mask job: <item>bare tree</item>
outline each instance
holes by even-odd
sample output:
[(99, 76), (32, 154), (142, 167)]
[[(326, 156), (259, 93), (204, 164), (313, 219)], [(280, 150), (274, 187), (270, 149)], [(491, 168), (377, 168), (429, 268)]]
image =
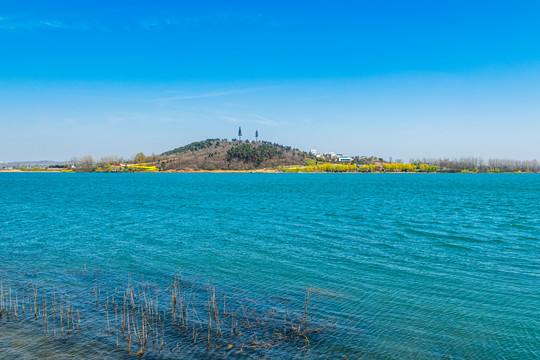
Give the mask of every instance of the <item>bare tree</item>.
[(417, 159), (418, 162), (430, 165), (437, 165), (440, 170), (454, 172), (466, 171), (485, 172), (513, 172), (517, 171), (530, 172), (536, 172), (540, 171), (540, 167), (537, 160), (532, 160), (526, 161), (507, 159), (489, 159), (486, 163), (482, 158), (474, 157), (465, 157), (467, 158), (451, 159), (439, 159), (425, 158), (421, 160)]
[(104, 156), (104, 157), (100, 159), (99, 163), (100, 165), (111, 164), (119, 164), (124, 162), (122, 158), (115, 155), (111, 155), (109, 156)]
[(83, 156), (79, 161), (78, 166), (82, 171), (92, 171), (94, 168), (94, 161), (92, 157), (93, 156), (88, 155), (87, 156)]

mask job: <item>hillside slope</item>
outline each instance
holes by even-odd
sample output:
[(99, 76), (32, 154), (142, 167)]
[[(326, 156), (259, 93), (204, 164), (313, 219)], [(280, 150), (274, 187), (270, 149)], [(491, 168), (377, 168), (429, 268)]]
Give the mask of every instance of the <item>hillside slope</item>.
[(237, 141), (231, 141), (216, 139), (207, 139), (207, 140), (196, 142), (165, 152), (160, 156), (162, 170), (247, 170), (267, 168), (273, 168), (283, 165), (304, 165), (310, 155), (297, 149), (267, 142)]

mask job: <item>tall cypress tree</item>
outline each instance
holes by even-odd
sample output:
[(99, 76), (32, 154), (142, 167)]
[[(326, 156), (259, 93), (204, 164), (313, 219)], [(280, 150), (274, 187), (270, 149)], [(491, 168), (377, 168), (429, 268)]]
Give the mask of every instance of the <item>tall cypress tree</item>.
[(241, 140), (242, 134), (241, 127), (239, 127), (238, 131), (238, 135), (240, 142)]

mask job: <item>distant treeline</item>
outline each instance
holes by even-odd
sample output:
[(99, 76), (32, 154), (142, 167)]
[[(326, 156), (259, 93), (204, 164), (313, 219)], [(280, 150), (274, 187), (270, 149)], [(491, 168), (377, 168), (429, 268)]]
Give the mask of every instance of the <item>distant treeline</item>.
[(66, 165), (66, 170), (77, 172), (154, 172), (160, 170), (154, 164), (158, 159), (157, 155), (146, 156), (141, 153), (139, 153), (131, 160), (116, 156), (107, 156), (96, 161), (89, 155), (78, 158), (71, 159), (70, 164)]
[(35, 165), (23, 167), (19, 166), (14, 167), (28, 171), (53, 170), (83, 172), (141, 172), (179, 170), (250, 170), (262, 168), (277, 169), (288, 172), (443, 172), (450, 173), (469, 172), (482, 173), (513, 172), (540, 172), (540, 165), (537, 160), (490, 159), (486, 161), (478, 157), (465, 157), (457, 159), (434, 158), (411, 159), (407, 164), (400, 160), (392, 162), (373, 156), (356, 157), (348, 162), (340, 163), (336, 157), (325, 156), (321, 157), (290, 147), (267, 141), (230, 140), (215, 138), (191, 143), (157, 155), (136, 154), (131, 160), (116, 156), (106, 156), (96, 161), (90, 155), (72, 159), (65, 164), (47, 164), (43, 166)]
[(473, 172), (536, 172), (540, 171), (540, 165), (537, 160), (527, 160), (529, 161), (506, 159), (490, 159), (486, 161), (481, 158), (475, 157), (464, 157), (466, 158), (452, 159), (435, 159), (431, 158), (415, 159), (410, 160), (411, 163), (421, 163), (431, 165), (436, 165), (440, 171), (447, 172), (462, 172), (466, 171)]

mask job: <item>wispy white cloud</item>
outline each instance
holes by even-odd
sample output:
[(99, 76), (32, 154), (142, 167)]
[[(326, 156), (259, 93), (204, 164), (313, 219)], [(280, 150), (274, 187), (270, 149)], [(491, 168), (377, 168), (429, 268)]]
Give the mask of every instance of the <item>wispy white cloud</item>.
[(181, 95), (154, 99), (157, 101), (173, 101), (190, 100), (195, 99), (210, 98), (219, 97), (237, 94), (249, 92), (249, 90), (244, 89), (242, 90), (235, 90), (227, 91), (211, 92), (189, 95)]
[(167, 27), (174, 26), (179, 24), (179, 21), (174, 19), (163, 19), (154, 18), (150, 19), (146, 19), (140, 22), (139, 26), (143, 29), (147, 31), (161, 30), (165, 30)]
[(187, 122), (196, 123), (209, 120), (207, 114), (196, 112), (185, 112), (187, 111), (162, 114), (158, 114), (143, 111), (139, 112), (115, 112), (103, 115), (103, 118), (107, 123), (117, 125), (135, 125), (133, 124), (156, 125), (170, 123), (189, 123)]
[(100, 118), (105, 122), (112, 125), (128, 125), (143, 124), (152, 125), (176, 123), (195, 124), (208, 124), (212, 123), (217, 124), (223, 121), (230, 122), (236, 124), (246, 124), (259, 125), (267, 127), (278, 127), (284, 125), (285, 122), (272, 119), (266, 116), (250, 113), (236, 113), (224, 111), (220, 109), (206, 109), (194, 109), (190, 111), (178, 111), (163, 113), (154, 113), (146, 111), (131, 112), (119, 111), (103, 114)]
[(282, 125), (285, 123), (278, 121), (269, 119), (263, 116), (257, 115), (244, 115), (239, 117), (237, 116), (231, 116), (225, 115), (221, 117), (228, 121), (235, 123), (248, 123), (264, 125), (264, 126), (277, 127)]
[(260, 22), (263, 18), (262, 14), (258, 13), (257, 14), (251, 15), (242, 16), (240, 19), (241, 22), (252, 23), (256, 23)]
[(198, 16), (190, 16), (188, 17), (176, 17), (156, 18), (158, 17), (144, 19), (138, 22), (138, 27), (146, 31), (163, 31), (172, 28), (176, 27), (187, 28), (193, 27), (199, 25), (205, 18)]
[[(116, 29), (120, 29), (125, 31), (142, 30), (150, 32), (155, 31), (165, 31), (177, 28), (181, 29), (212, 25), (220, 26), (232, 23), (253, 25), (257, 24), (262, 25), (272, 25), (275, 20), (268, 19), (259, 13), (241, 15), (228, 13), (218, 13), (201, 15), (195, 14), (187, 15), (183, 15), (179, 13), (174, 13), (143, 18), (128, 18), (121, 21), (116, 21), (110, 22), (106, 25), (102, 24), (95, 19), (84, 14), (45, 14), (20, 13), (16, 14), (0, 14), (0, 30), (35, 30), (47, 28), (52, 29), (61, 29), (85, 31), (91, 29), (103, 31), (110, 31)], [(79, 20), (85, 18), (84, 22)]]
[(245, 122), (245, 119), (241, 119), (236, 117), (228, 116), (223, 116), (223, 120), (224, 119), (231, 122), (236, 123), (241, 123)]
[(171, 14), (170, 16), (166, 17), (147, 19), (141, 21), (141, 25), (143, 28), (149, 25), (149, 28), (160, 29), (165, 26), (195, 26), (208, 23), (210, 22), (214, 24), (233, 23), (245, 23), (252, 24), (259, 23), (264, 19), (262, 14), (258, 13), (252, 14), (247, 14), (243, 15), (225, 12), (220, 13), (206, 14), (204, 16), (198, 15), (183, 16), (179, 14)]
[(265, 87), (261, 87), (238, 89), (234, 90), (206, 92), (197, 94), (185, 95), (179, 95), (167, 97), (157, 98), (153, 99), (154, 101), (159, 102), (170, 102), (188, 100), (222, 97), (240, 94), (262, 91), (270, 89), (282, 87), (280, 86), (267, 86)]
[(149, 31), (162, 31), (173, 27), (186, 28), (190, 28), (202, 26), (225, 26), (233, 24), (253, 26), (261, 26), (272, 27), (281, 26), (284, 24), (277, 19), (269, 17), (260, 13), (249, 13), (243, 14), (225, 11), (227, 12), (208, 12), (203, 15), (197, 14), (183, 15), (179, 13), (172, 13), (166, 16), (147, 18), (142, 19), (138, 23), (139, 28)]
[(44, 20), (35, 24), (38, 27), (57, 28), (65, 28), (67, 27), (66, 24), (56, 20)]
[(6, 16), (0, 16), (0, 30), (6, 30), (10, 31), (23, 30), (29, 31), (43, 29), (63, 29), (84, 31), (89, 28), (87, 24), (80, 22), (67, 22), (52, 18), (34, 18), (28, 15)]

